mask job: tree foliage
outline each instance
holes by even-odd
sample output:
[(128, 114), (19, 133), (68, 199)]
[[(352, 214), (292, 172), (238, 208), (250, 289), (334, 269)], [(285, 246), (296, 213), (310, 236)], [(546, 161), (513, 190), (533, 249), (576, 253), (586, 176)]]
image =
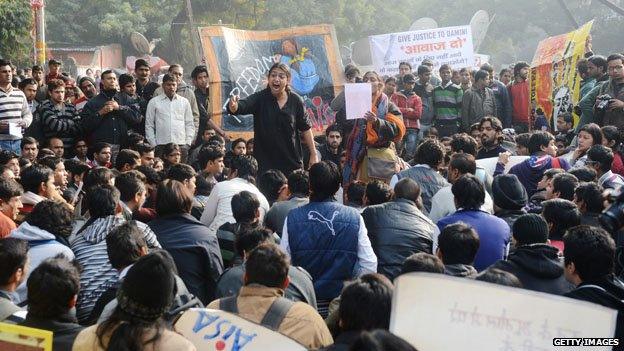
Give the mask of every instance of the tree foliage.
[(29, 58), (33, 42), (30, 36), (30, 31), (32, 27), (32, 16), (28, 0), (0, 0), (0, 18), (2, 19), (0, 27), (0, 57), (8, 59), (17, 64), (27, 63)]

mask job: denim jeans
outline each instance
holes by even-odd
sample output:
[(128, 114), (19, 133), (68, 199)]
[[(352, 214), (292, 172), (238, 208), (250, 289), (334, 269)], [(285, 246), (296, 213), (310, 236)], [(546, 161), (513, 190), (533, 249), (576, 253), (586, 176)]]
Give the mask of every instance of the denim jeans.
[(404, 155), (403, 160), (409, 161), (414, 158), (419, 141), (422, 137), (418, 129), (407, 128), (406, 134), (403, 140), (404, 142)]
[(12, 151), (19, 155), (21, 155), (21, 147), (20, 149), (21, 140), (0, 140), (0, 149)]

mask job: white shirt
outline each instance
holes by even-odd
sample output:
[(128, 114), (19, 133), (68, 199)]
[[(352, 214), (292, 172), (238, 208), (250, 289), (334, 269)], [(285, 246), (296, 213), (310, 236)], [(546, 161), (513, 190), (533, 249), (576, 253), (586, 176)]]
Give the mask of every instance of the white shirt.
[(163, 145), (169, 143), (174, 143), (180, 145), (191, 145), (195, 136), (195, 127), (190, 103), (187, 99), (177, 94), (175, 94), (171, 100), (165, 94), (154, 97), (150, 101), (147, 107), (145, 125), (146, 135), (146, 139), (152, 146)]
[(206, 206), (203, 212), (200, 220), (203, 224), (207, 225), (211, 233), (216, 235), (217, 229), (222, 225), (228, 222), (235, 223), (232, 211), (231, 204), (232, 197), (242, 191), (248, 191), (256, 195), (260, 203), (260, 218), (261, 222), (270, 208), (268, 201), (263, 194), (259, 191), (255, 185), (241, 178), (236, 178), (215, 184), (206, 202)]
[[(363, 218), (359, 216), (358, 247), (357, 254), (358, 260), (354, 268), (353, 276), (358, 277), (370, 273), (377, 273), (377, 258), (373, 250), (368, 236), (366, 227)], [(291, 255), (288, 236), (287, 223), (288, 218), (285, 219), (280, 244), (280, 246), (285, 253), (290, 257)]]
[[(452, 193), (452, 186), (450, 185), (440, 189), (432, 198), (432, 206), (428, 217), (435, 223), (442, 218), (456, 212), (456, 209), (454, 201), (454, 196)], [(494, 214), (493, 201), (488, 192), (485, 192), (485, 196), (484, 203), (480, 209), (491, 214)]]

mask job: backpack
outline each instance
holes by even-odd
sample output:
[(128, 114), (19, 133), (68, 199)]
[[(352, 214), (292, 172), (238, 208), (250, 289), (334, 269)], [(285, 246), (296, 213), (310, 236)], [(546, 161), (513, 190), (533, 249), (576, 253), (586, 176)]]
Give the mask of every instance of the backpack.
[[(275, 331), (278, 331), (280, 325), (290, 310), (294, 305), (296, 303), (283, 297), (278, 297), (273, 302), (263, 318), (260, 322), (261, 325)], [(219, 300), (219, 309), (234, 314), (238, 314), (237, 295), (229, 297), (223, 298)]]

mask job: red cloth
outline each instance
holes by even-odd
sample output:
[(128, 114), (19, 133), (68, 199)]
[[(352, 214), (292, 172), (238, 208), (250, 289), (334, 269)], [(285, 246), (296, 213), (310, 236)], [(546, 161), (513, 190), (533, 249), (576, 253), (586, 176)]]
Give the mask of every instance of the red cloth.
[(45, 82), (48, 83), (52, 80), (55, 79), (60, 79), (60, 74), (54, 74), (48, 73), (45, 77)]
[[(403, 116), (403, 120), (405, 128), (414, 129), (420, 129), (420, 125), (419, 120), (422, 114), (422, 102), (419, 96), (415, 94), (408, 97), (401, 93), (397, 92), (391, 96), (391, 101), (398, 107), (401, 112)], [(415, 110), (408, 113), (408, 108)]]
[(3, 213), (1, 211), (0, 214), (0, 238), (3, 238), (8, 237), (12, 230), (16, 229), (16, 225), (14, 221)]
[(529, 88), (528, 83), (529, 82), (525, 81), (520, 83), (515, 83), (509, 87), (509, 92), (511, 96), (512, 104), (512, 119), (513, 123), (529, 123)]
[(624, 176), (624, 163), (622, 159), (622, 155), (618, 152), (615, 152), (613, 161), (611, 169), (613, 173), (620, 174), (618, 175)]
[(554, 247), (558, 249), (560, 253), (563, 253), (564, 249), (564, 242), (561, 240), (550, 240), (550, 246)]

